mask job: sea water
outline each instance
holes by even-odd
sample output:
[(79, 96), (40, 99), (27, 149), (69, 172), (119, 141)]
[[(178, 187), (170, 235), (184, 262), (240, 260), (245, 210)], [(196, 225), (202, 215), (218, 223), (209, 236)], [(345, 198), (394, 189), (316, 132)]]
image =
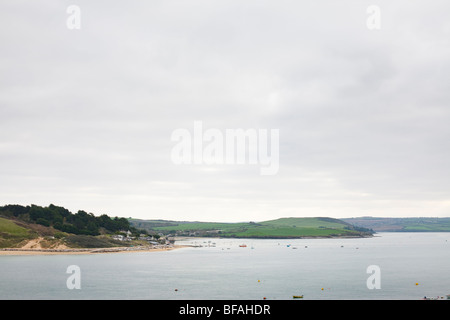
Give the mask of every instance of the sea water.
[[(193, 246), (169, 251), (73, 255), (0, 256), (0, 299), (187, 299), (206, 300), (229, 299), (237, 300), (257, 299), (292, 299), (294, 295), (303, 295), (303, 299), (420, 299), (424, 297), (442, 297), (450, 293), (450, 233), (378, 233), (375, 237), (352, 239), (230, 239), (188, 238), (176, 243)], [(67, 272), (69, 266), (78, 266), (79, 289), (69, 287), (66, 280), (73, 275)], [(368, 286), (369, 278), (376, 276), (377, 287)], [(376, 266), (376, 275), (371, 270), (368, 266)]]

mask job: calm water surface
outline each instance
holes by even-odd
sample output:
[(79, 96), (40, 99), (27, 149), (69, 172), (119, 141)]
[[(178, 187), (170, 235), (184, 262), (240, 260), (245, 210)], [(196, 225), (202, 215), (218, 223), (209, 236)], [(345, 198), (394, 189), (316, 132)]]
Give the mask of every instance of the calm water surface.
[[(287, 240), (217, 239), (186, 239), (176, 244), (193, 244), (202, 246), (163, 252), (148, 252), (84, 255), (33, 256), (0, 256), (0, 299), (199, 299), (203, 300), (220, 299), (292, 299), (292, 295), (304, 295), (304, 299), (419, 299), (425, 296), (434, 297), (450, 294), (450, 233), (379, 233), (376, 237), (360, 239), (309, 239)], [(78, 265), (81, 271), (81, 289), (69, 290), (65, 283), (69, 276), (66, 272), (68, 265)], [(371, 264), (380, 267), (380, 289), (368, 289), (366, 282), (370, 275), (366, 270)], [(214, 242), (216, 247), (208, 247), (208, 241)], [(238, 247), (245, 242), (248, 247)]]

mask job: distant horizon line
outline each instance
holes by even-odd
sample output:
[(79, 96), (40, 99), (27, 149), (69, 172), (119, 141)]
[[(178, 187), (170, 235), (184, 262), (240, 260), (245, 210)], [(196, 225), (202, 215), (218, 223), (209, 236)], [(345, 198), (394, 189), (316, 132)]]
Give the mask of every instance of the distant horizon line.
[(256, 223), (282, 219), (294, 218), (305, 219), (309, 218), (313, 219), (318, 218), (329, 218), (338, 220), (351, 219), (371, 218), (378, 219), (419, 219), (423, 218), (430, 219), (450, 219), (450, 216), (443, 217), (429, 216), (414, 216), (396, 217), (382, 216), (384, 217), (370, 216), (344, 217), (338, 218), (329, 216), (291, 216), (287, 217), (278, 217), (278, 218), (256, 221), (257, 220), (235, 221), (223, 221), (201, 220), (177, 220), (157, 218), (143, 218), (123, 217), (132, 220), (155, 221), (160, 221), (183, 222), (198, 222), (221, 223), (248, 223), (252, 222)]

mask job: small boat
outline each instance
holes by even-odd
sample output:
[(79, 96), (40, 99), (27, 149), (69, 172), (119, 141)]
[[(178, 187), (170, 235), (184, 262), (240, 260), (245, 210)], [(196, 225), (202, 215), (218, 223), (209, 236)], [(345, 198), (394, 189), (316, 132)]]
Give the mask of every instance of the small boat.
[(421, 299), (424, 300), (435, 300), (446, 299), (442, 296), (443, 297), (436, 296), (438, 297), (427, 297), (425, 296)]
[(293, 295), (293, 299), (299, 299), (303, 298), (303, 295)]
[(247, 247), (247, 245), (246, 244), (243, 244), (239, 245), (239, 247)]

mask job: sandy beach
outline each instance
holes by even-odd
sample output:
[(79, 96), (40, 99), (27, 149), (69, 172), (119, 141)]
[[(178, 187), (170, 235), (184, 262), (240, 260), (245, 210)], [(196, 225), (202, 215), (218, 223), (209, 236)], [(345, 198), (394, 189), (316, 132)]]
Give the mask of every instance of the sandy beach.
[(103, 248), (88, 248), (72, 249), (68, 248), (62, 249), (38, 249), (16, 248), (8, 248), (0, 249), (0, 256), (5, 255), (68, 255), (91, 254), (120, 253), (141, 252), (154, 252), (167, 251), (180, 248), (188, 247), (184, 245), (173, 245), (171, 246), (159, 246), (137, 247), (125, 247)]
[(62, 243), (55, 243), (50, 247), (46, 247), (42, 245), (44, 241), (44, 237), (37, 237), (39, 238), (32, 239), (28, 241), (19, 248), (0, 248), (0, 256), (5, 255), (62, 255), (89, 254), (112, 253), (137, 252), (153, 252), (166, 251), (184, 247), (188, 247), (185, 245), (164, 244), (154, 245), (140, 245), (129, 247), (120, 247), (98, 248), (71, 248)]

